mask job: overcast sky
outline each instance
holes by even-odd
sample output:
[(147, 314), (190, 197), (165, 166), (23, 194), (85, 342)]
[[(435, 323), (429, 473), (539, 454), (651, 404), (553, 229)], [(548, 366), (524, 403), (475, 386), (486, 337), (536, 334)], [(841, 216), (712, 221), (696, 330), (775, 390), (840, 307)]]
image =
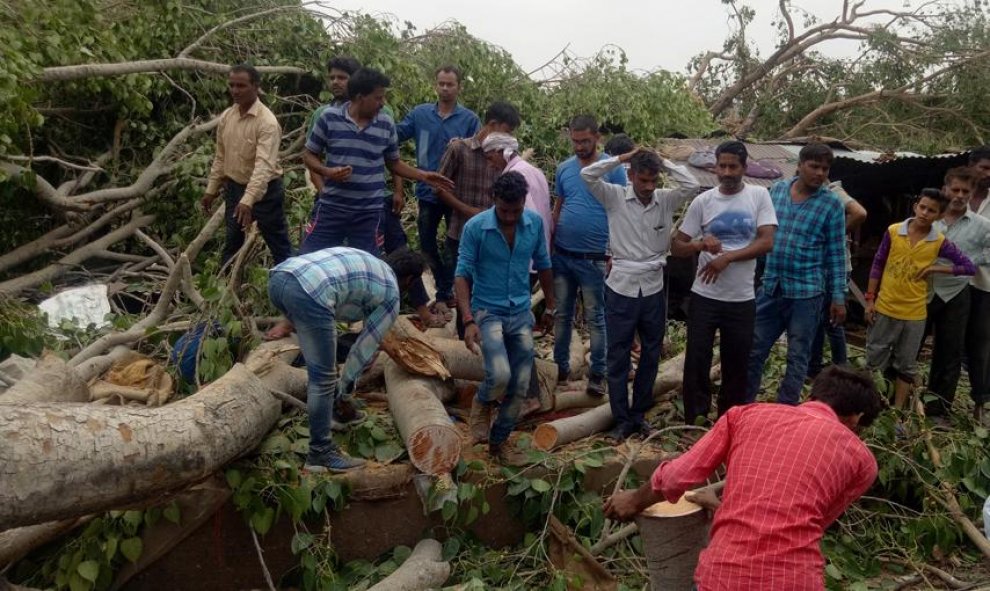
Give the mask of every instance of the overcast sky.
[[(332, 0), (332, 5), (340, 10), (361, 11), (375, 15), (392, 15), (401, 22), (410, 21), (421, 31), (451, 19), (462, 22), (471, 34), (507, 49), (522, 67), (529, 71), (545, 63), (567, 45), (577, 57), (589, 57), (608, 44), (618, 45), (626, 51), (631, 69), (651, 70), (660, 68), (683, 73), (691, 57), (704, 51), (720, 49), (734, 22), (729, 15), (729, 9), (719, 0), (639, 0), (613, 2), (606, 0), (499, 0), (492, 2), (465, 0)], [(757, 12), (748, 36), (757, 42), (763, 56), (772, 52), (775, 37), (772, 23), (777, 15), (777, 0), (745, 0)], [(829, 20), (841, 11), (842, 0), (794, 0), (793, 5)], [(866, 8), (898, 8), (907, 3), (917, 4), (918, 0), (867, 0)], [(856, 47), (848, 42), (834, 42), (825, 52), (835, 55), (849, 55)], [(796, 14), (795, 22), (799, 27), (802, 19)]]

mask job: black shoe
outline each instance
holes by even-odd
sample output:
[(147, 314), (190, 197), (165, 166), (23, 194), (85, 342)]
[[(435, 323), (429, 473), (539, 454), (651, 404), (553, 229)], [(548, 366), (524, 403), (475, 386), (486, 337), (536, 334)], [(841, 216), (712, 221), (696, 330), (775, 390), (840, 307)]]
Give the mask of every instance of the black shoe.
[(641, 437), (645, 439), (651, 435), (654, 431), (651, 425), (645, 421), (639, 421), (635, 426), (632, 435)]
[(604, 376), (592, 374), (589, 378), (586, 389), (586, 393), (591, 396), (598, 398), (603, 397), (606, 393), (605, 380)]
[(631, 430), (627, 424), (618, 424), (610, 431), (605, 436), (606, 438), (612, 440), (616, 443), (621, 443), (630, 436)]

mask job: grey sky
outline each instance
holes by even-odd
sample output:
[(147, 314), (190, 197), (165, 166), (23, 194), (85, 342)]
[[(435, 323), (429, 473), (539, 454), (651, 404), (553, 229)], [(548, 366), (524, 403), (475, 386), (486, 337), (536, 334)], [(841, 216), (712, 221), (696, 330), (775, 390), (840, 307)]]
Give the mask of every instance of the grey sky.
[[(481, 2), (466, 0), (334, 0), (331, 5), (342, 10), (394, 15), (399, 21), (410, 21), (421, 31), (450, 19), (460, 21), (473, 35), (507, 49), (527, 72), (545, 63), (566, 46), (578, 57), (589, 57), (610, 43), (626, 50), (630, 69), (654, 70), (658, 67), (682, 73), (691, 57), (708, 50), (719, 50), (734, 21), (729, 15), (729, 9), (718, 0), (662, 0), (622, 2), (595, 0), (502, 0), (498, 2)], [(775, 36), (772, 24), (777, 15), (777, 0), (748, 0), (747, 4), (756, 10), (756, 18), (748, 33), (764, 55), (772, 52)], [(830, 20), (841, 11), (842, 0), (794, 0), (793, 5)], [(850, 54), (854, 49), (852, 42), (834, 42), (822, 50), (835, 55)], [(868, 0), (865, 8), (901, 8), (905, 0)], [(795, 11), (795, 23), (800, 26), (802, 19)]]

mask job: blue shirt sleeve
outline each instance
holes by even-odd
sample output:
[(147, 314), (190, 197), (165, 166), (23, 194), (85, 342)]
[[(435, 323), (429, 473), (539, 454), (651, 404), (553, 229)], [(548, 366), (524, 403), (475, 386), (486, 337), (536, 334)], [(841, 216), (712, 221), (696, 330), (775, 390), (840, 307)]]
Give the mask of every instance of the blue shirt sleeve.
[(481, 127), (480, 119), (473, 111), (469, 111), (470, 119), (467, 126), (465, 135), (462, 137), (471, 137), (477, 134)]
[(627, 184), (628, 175), (624, 166), (619, 166), (612, 170), (606, 177), (606, 182), (618, 185), (625, 187)]
[(555, 170), (554, 183), (554, 194), (559, 198), (563, 198), (561, 183), (561, 165), (558, 165)]
[(543, 229), (543, 219), (538, 217), (538, 233), (535, 251), (532, 258), (533, 262), (533, 268), (538, 271), (549, 269), (552, 267), (545, 236)]
[(836, 304), (844, 304), (846, 291), (848, 290), (845, 269), (845, 214), (840, 202), (836, 197), (826, 227), (825, 260), (832, 302)]
[(328, 114), (325, 110), (316, 121), (311, 132), (307, 138), (306, 149), (315, 154), (322, 155), (329, 151), (327, 150), (329, 135), (329, 128), (326, 119)]
[(472, 279), (476, 271), (476, 263), (478, 255), (479, 235), (479, 224), (471, 224), (470, 222), (463, 227), (460, 243), (458, 247), (458, 258), (455, 273), (455, 277), (463, 277), (467, 279)]
[(402, 143), (408, 140), (414, 136), (416, 132), (416, 119), (418, 106), (408, 113), (402, 121), (396, 125), (397, 143)]

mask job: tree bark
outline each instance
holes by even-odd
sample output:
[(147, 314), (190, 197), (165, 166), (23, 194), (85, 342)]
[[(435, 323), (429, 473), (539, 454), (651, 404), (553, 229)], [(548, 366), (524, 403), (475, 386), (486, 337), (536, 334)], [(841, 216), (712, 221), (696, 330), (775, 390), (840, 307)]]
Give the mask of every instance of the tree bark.
[(274, 359), (252, 359), (247, 366), (238, 363), (225, 375), (184, 400), (159, 408), (112, 407), (83, 404), (39, 404), (21, 407), (0, 405), (0, 482), (0, 530), (83, 515), (122, 506), (161, 493), (180, 489), (209, 475), (255, 447), (280, 417), (281, 404), (268, 390), (286, 390), (275, 371), (261, 379), (252, 372), (280, 363)]
[(12, 565), (34, 550), (58, 538), (75, 527), (80, 522), (80, 518), (71, 518), (66, 520), (54, 521), (28, 526), (11, 529), (0, 533), (0, 572), (8, 565)]
[(82, 403), (90, 401), (90, 392), (86, 382), (75, 371), (56, 355), (49, 353), (44, 355), (33, 369), (0, 396), (0, 405), (20, 405), (44, 402), (78, 402)]
[(439, 379), (422, 377), (408, 373), (393, 361), (387, 360), (385, 368), (385, 375), (389, 408), (414, 466), (426, 474), (437, 475), (448, 473), (455, 467), (460, 457), (462, 440), (459, 432), (453, 424), (443, 404), (437, 397), (436, 392), (440, 387)]
[(406, 316), (400, 316), (386, 335), (381, 343), (381, 347), (399, 366), (413, 374), (438, 377), (444, 380), (452, 376), (445, 366), (441, 355), (432, 344), (430, 340)]
[[(119, 76), (123, 75), (175, 70), (191, 70), (209, 73), (227, 74), (232, 66), (228, 64), (183, 57), (113, 63), (85, 64), (44, 68), (36, 80), (40, 82), (70, 81), (82, 79)], [(306, 69), (290, 66), (255, 66), (261, 74), (288, 74), (303, 75), (308, 73)]]
[(445, 582), (450, 574), (450, 563), (442, 560), (442, 545), (434, 539), (424, 539), (417, 544), (411, 554), (401, 566), (390, 575), (372, 587), (367, 591), (424, 591), (437, 588)]
[[(614, 421), (610, 405), (604, 404), (581, 414), (541, 424), (536, 429), (533, 436), (534, 446), (544, 451), (548, 451), (576, 440), (606, 430)], [(679, 387), (683, 381), (684, 352), (661, 363), (658, 372), (658, 377), (653, 390), (654, 398)]]

